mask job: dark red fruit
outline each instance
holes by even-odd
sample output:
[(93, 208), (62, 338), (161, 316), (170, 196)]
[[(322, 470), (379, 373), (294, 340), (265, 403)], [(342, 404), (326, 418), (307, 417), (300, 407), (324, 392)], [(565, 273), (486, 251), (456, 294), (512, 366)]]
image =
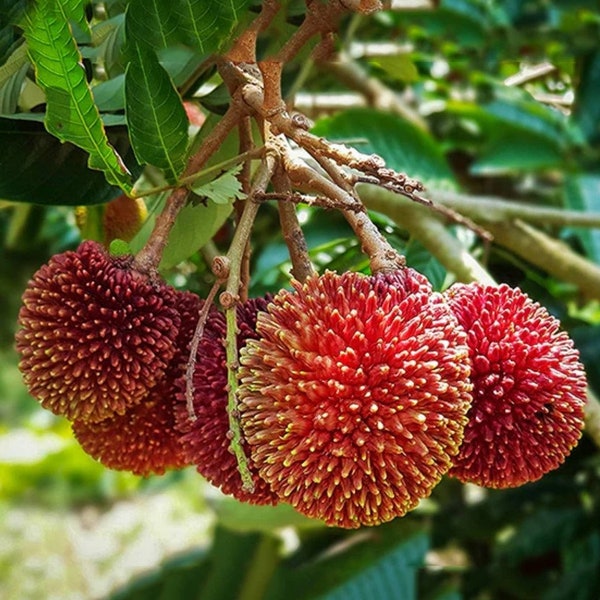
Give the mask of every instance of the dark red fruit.
[[(215, 309), (211, 312), (198, 349), (196, 365), (193, 378), (194, 390), (194, 419), (190, 418), (186, 404), (186, 378), (178, 379), (177, 392), (178, 403), (177, 412), (178, 427), (182, 435), (181, 439), (189, 462), (195, 464), (199, 473), (224, 493), (253, 504), (275, 504), (278, 499), (250, 465), (255, 487), (253, 493), (243, 489), (235, 457), (230, 450), (229, 421), (227, 410), (227, 368), (225, 346), (226, 325), (224, 315)], [(248, 339), (256, 337), (255, 325), (257, 312), (266, 309), (267, 300), (258, 298), (250, 300), (238, 307), (238, 348)]]
[(75, 251), (69, 251), (55, 256), (35, 273), (23, 295), (23, 305), (19, 314), (20, 329), (16, 336), (17, 349), (21, 355), (20, 368), (29, 391), (45, 408), (73, 420), (99, 421), (125, 412), (143, 399), (162, 378), (176, 348), (175, 339), (181, 322), (175, 306), (175, 292), (167, 286), (155, 284), (133, 269), (131, 257), (117, 258), (109, 256), (99, 244), (87, 240)]
[(568, 335), (560, 329), (560, 322), (521, 291), (504, 284), (497, 287), (478, 284), (459, 284), (445, 292), (450, 305), (467, 334), (470, 359), (472, 364), (473, 400), (463, 442), (450, 474), (463, 481), (494, 488), (514, 487), (539, 478), (562, 463), (578, 441), (582, 433), (586, 395), (586, 377), (577, 351)]

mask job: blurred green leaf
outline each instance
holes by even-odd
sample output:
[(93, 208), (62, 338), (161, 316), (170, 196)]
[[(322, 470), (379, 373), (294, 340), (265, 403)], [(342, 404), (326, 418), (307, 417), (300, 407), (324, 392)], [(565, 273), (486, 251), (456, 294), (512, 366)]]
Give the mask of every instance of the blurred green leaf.
[(418, 80), (418, 71), (412, 57), (408, 54), (398, 54), (394, 55), (377, 57), (371, 61), (374, 65), (382, 69), (387, 75), (395, 80), (408, 83)]
[[(0, 114), (10, 114), (15, 112), (17, 107), (21, 91), (29, 66), (27, 62), (0, 83)], [(0, 80), (2, 77), (0, 74)]]
[(110, 600), (217, 600), (240, 598), (244, 587), (247, 583), (248, 571), (253, 565), (253, 560), (263, 538), (257, 534), (239, 534), (217, 526), (212, 546), (208, 552), (194, 551), (165, 563), (156, 570), (132, 581), (110, 596)]
[(22, 42), (21, 36), (18, 30), (14, 25), (20, 22), (27, 5), (26, 0), (0, 0), (0, 65), (3, 65), (9, 57)]
[[(100, 172), (90, 171), (87, 165), (87, 155), (80, 149), (70, 144), (62, 144), (36, 123), (0, 119), (0, 142), (11, 149), (11, 153), (5, 153), (0, 159), (0, 196), (10, 200), (40, 204), (71, 205), (105, 203), (120, 193), (118, 189), (108, 184)], [(109, 134), (115, 146), (121, 148), (127, 159), (133, 159), (129, 152), (129, 144), (126, 134), (122, 128), (111, 128)]]
[(551, 509), (539, 510), (521, 522), (518, 529), (507, 541), (499, 543), (497, 547), (497, 559), (503, 562), (514, 565), (525, 559), (542, 555), (548, 552), (556, 551), (568, 544), (586, 520), (581, 511), (573, 508)]
[(388, 167), (397, 170), (420, 180), (426, 185), (438, 188), (452, 188), (456, 186), (453, 174), (444, 157), (439, 146), (433, 138), (411, 123), (396, 116), (369, 109), (353, 109), (338, 113), (334, 116), (321, 119), (314, 126), (313, 133), (326, 137), (331, 140), (349, 144), (361, 152), (367, 154), (376, 153), (384, 159)]
[[(584, 212), (600, 212), (600, 174), (596, 173), (584, 173), (570, 176), (565, 181), (565, 203), (567, 208)], [(586, 228), (584, 229), (575, 229), (584, 246), (587, 256), (593, 261), (600, 264), (600, 229), (595, 229)]]
[(600, 102), (598, 102), (598, 91), (600, 88), (600, 50), (596, 49), (595, 51), (588, 54), (582, 62), (579, 75), (579, 81), (577, 89), (575, 104), (573, 108), (572, 118), (580, 127), (589, 143), (594, 144), (600, 142)]
[(111, 78), (124, 73), (125, 65), (123, 47), (125, 36), (125, 14), (119, 14), (112, 18), (96, 23), (92, 30), (92, 42), (95, 51), (96, 59), (101, 61), (104, 73)]
[(400, 519), (380, 527), (366, 530), (361, 533), (350, 534), (338, 545), (334, 543), (330, 549), (319, 556), (307, 558), (305, 564), (296, 564), (292, 557), (278, 568), (264, 600), (279, 600), (284, 597), (288, 600), (318, 599), (323, 600), (380, 600), (384, 598), (401, 598), (405, 600), (417, 600), (416, 575), (423, 562), (429, 544), (428, 537), (413, 524), (405, 523)]
[(313, 528), (326, 526), (320, 521), (309, 518), (299, 513), (288, 504), (283, 503), (273, 506), (254, 505), (240, 502), (230, 497), (223, 496), (211, 502), (211, 506), (217, 516), (219, 523), (225, 527), (242, 533), (253, 532), (263, 532), (270, 533), (279, 528), (286, 527)]
[(29, 64), (29, 60), (27, 54), (27, 48), (26, 44), (20, 44), (8, 58), (6, 62), (0, 66), (0, 114), (9, 114), (15, 112), (19, 95)]
[(151, 48), (142, 43), (132, 42), (129, 47), (131, 58), (125, 77), (125, 90), (126, 112), (131, 142), (138, 162), (150, 164), (163, 169), (169, 182), (174, 183), (184, 168), (188, 143), (188, 120), (181, 100), (169, 76), (160, 64), (156, 55)]
[(48, 103), (45, 121), (48, 131), (62, 141), (68, 141), (89, 152), (89, 168), (103, 170), (108, 181), (126, 191), (131, 189), (130, 175), (121, 158), (109, 143), (97, 108), (94, 104), (92, 94), (81, 65), (81, 57), (70, 31), (67, 17), (73, 17), (72, 12), (67, 12), (68, 5), (63, 6), (60, 2), (33, 3), (26, 13), (23, 25), (30, 57), (36, 69), (37, 82), (45, 91)]
[(100, 83), (92, 88), (94, 100), (100, 111), (119, 111), (125, 109), (125, 76), (122, 74)]
[[(11, 151), (0, 153), (0, 197), (9, 200), (39, 204), (62, 205), (82, 205), (104, 203), (109, 201), (121, 193), (119, 188), (110, 185), (101, 172), (89, 169), (87, 164), (88, 156), (84, 151), (68, 143), (62, 144), (54, 137), (45, 131), (40, 123), (0, 118), (0, 144)], [(121, 127), (107, 128), (107, 133), (112, 143), (131, 165), (136, 165), (133, 171), (139, 174), (139, 169), (131, 151), (126, 131)]]
[(428, 278), (432, 285), (434, 290), (440, 291), (444, 283), (447, 273), (446, 269), (441, 264), (418, 240), (411, 239), (406, 246), (405, 255), (407, 265), (423, 274)]
[(600, 370), (597, 368), (600, 363), (600, 326), (581, 326), (572, 329), (570, 332), (581, 355), (581, 359), (586, 368), (589, 383), (596, 393), (600, 396)]
[(471, 167), (471, 173), (479, 175), (528, 170), (561, 166), (565, 165), (565, 151), (578, 143), (577, 132), (570, 128), (565, 116), (544, 106), (532, 99), (524, 97), (519, 92), (514, 95), (502, 92), (501, 97), (483, 105), (476, 107), (473, 113), (487, 138), (481, 153)]
[[(169, 234), (169, 240), (160, 263), (160, 269), (169, 269), (190, 257), (209, 241), (223, 224), (231, 213), (234, 203), (219, 204), (209, 201), (205, 205), (201, 202), (188, 204), (180, 212)], [(153, 228), (155, 216), (164, 207), (164, 198), (158, 205), (152, 215), (144, 224), (138, 233), (129, 244), (134, 253), (138, 252), (144, 244)]]

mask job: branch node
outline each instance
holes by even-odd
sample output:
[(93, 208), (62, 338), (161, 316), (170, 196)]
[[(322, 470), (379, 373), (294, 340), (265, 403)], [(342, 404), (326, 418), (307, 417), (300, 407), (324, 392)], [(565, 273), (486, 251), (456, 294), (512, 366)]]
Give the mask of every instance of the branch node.
[(239, 295), (226, 291), (223, 291), (219, 297), (219, 301), (222, 307), (227, 310), (232, 308), (236, 306), (240, 300)]
[(215, 277), (220, 280), (225, 280), (229, 277), (230, 269), (230, 260), (225, 256), (219, 256), (215, 257), (212, 262), (211, 269)]

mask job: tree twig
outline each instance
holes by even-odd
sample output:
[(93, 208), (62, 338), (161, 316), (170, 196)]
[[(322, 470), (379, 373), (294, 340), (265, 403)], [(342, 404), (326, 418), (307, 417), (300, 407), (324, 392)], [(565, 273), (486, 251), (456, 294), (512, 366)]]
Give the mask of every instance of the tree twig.
[(566, 244), (519, 220), (515, 220), (511, 222), (486, 225), (493, 235), (495, 242), (559, 279), (573, 284), (578, 287), (582, 294), (588, 298), (600, 299), (600, 267), (571, 250)]
[[(285, 201), (278, 204), (278, 208), (282, 233), (287, 246), (292, 264), (291, 274), (298, 281), (303, 282), (315, 272), (309, 256), (307, 243), (299, 223), (298, 218), (294, 204)], [(291, 183), (280, 165), (278, 169), (274, 172), (273, 181), (274, 189), (279, 192), (289, 196), (292, 192)]]
[(372, 185), (362, 185), (357, 188), (367, 208), (386, 214), (401, 228), (405, 228), (426, 247), (429, 252), (449, 271), (453, 273), (459, 281), (465, 282), (478, 281), (485, 284), (495, 284), (494, 280), (484, 267), (480, 264), (448, 230), (440, 218), (426, 206), (416, 204), (391, 192)]
[(428, 190), (428, 194), (434, 202), (447, 206), (482, 223), (504, 222), (509, 219), (518, 218), (522, 220), (539, 224), (600, 228), (600, 213), (559, 209), (517, 201), (511, 201), (491, 196), (479, 196), (441, 190)]
[(188, 416), (190, 420), (195, 421), (196, 417), (194, 407), (194, 383), (193, 381), (197, 359), (198, 348), (203, 336), (204, 331), (210, 310), (222, 281), (218, 279), (213, 285), (200, 311), (193, 336), (190, 345), (189, 355), (185, 375), (186, 389), (185, 393)]

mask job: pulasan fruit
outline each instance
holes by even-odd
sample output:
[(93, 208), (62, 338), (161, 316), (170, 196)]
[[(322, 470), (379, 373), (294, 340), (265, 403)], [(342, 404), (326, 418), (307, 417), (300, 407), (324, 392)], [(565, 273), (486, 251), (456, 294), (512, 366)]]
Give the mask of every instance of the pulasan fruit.
[(391, 274), (370, 276), (354, 273), (314, 275), (301, 284), (295, 281), (293, 291), (281, 291), (257, 318), (258, 339), (249, 339), (241, 352), (239, 399), (242, 428), (258, 473), (278, 496), (304, 514), (346, 528), (380, 524), (404, 514), (427, 496), (448, 470), (462, 440), (471, 399), (466, 335), (440, 294), (433, 292), (423, 276), (408, 268)]
[[(196, 465), (198, 472), (224, 493), (253, 504), (276, 504), (279, 500), (266, 483), (259, 477), (251, 462), (250, 469), (253, 476), (254, 492), (244, 490), (235, 457), (230, 450), (229, 421), (227, 410), (227, 367), (225, 346), (226, 324), (224, 315), (215, 309), (209, 315), (198, 349), (193, 379), (194, 397), (193, 401), (194, 419), (190, 418), (186, 403), (186, 382), (184, 376), (178, 380), (178, 390), (177, 421), (182, 443), (189, 462)], [(262, 297), (249, 300), (237, 306), (238, 347), (242, 346), (246, 341), (257, 337), (255, 325), (258, 312), (266, 310), (267, 300)], [(193, 333), (193, 328), (190, 333), (190, 340)]]
[(455, 284), (444, 293), (460, 324), (467, 331), (467, 342), (472, 369), (473, 399), (463, 441), (450, 473), (454, 477), (486, 487), (503, 488), (518, 486), (538, 479), (561, 464), (580, 438), (584, 423), (584, 408), (586, 396), (586, 376), (577, 351), (567, 333), (560, 330), (560, 322), (520, 290), (504, 284), (497, 287), (475, 284)]
[(180, 323), (175, 291), (166, 285), (152, 282), (132, 267), (132, 256), (113, 258), (96, 242), (85, 241), (74, 251), (68, 251), (54, 256), (33, 275), (23, 295), (23, 303), (19, 315), (20, 328), (16, 335), (16, 347), (21, 356), (19, 366), (29, 391), (46, 408), (71, 420), (98, 421), (117, 415), (123, 415), (128, 408), (140, 402), (162, 378), (176, 350), (176, 340)]

